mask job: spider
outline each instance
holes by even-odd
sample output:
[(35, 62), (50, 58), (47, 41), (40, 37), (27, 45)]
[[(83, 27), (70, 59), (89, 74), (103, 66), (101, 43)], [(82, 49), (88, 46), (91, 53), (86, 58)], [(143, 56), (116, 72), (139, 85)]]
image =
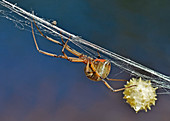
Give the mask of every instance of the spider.
[[(96, 59), (92, 58), (77, 51), (73, 49), (68, 45), (67, 44), (70, 38), (70, 37), (68, 38), (66, 42), (65, 43), (63, 39), (61, 36), (62, 43), (47, 36), (42, 33), (38, 27), (34, 19), (33, 20), (35, 25), (40, 34), (45, 38), (63, 47), (62, 50), (63, 55), (58, 55), (41, 50), (38, 45), (36, 40), (33, 28), (33, 25), (31, 21), (31, 25), (32, 33), (35, 45), (38, 52), (46, 55), (58, 58), (61, 58), (66, 59), (71, 62), (81, 62), (87, 65), (85, 67), (84, 69), (85, 75), (91, 80), (98, 82), (98, 81), (102, 81), (112, 92), (116, 92), (121, 91), (127, 88), (129, 88), (136, 85), (133, 85), (128, 87), (117, 89), (113, 89), (109, 84), (107, 81), (126, 81), (128, 80), (116, 79), (111, 79), (107, 77), (109, 75), (111, 68), (111, 64), (109, 60), (104, 59), (100, 59), (101, 56), (100, 55), (98, 51), (97, 50), (98, 56), (98, 58)], [(68, 57), (64, 51), (65, 49), (76, 56), (78, 57)]]

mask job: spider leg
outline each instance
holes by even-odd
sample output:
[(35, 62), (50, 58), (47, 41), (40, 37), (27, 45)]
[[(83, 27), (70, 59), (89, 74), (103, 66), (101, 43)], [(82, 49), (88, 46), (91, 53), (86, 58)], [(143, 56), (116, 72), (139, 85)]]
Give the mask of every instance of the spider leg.
[(129, 80), (117, 79), (112, 79), (107, 77), (106, 79), (105, 77), (106, 80), (111, 81), (127, 81)]
[[(50, 41), (51, 41), (61, 46), (65, 46), (64, 45), (62, 45), (66, 43), (62, 40), (63, 44), (56, 40), (53, 39), (43, 34), (38, 27), (34, 19), (33, 20), (35, 25), (37, 29), (42, 36)], [(69, 46), (68, 45), (64, 48), (66, 49), (73, 54), (79, 57), (79, 56), (83, 55), (81, 53), (73, 49)]]
[[(65, 44), (65, 43), (62, 36), (61, 37), (62, 43)], [(60, 34), (61, 36), (61, 31)]]
[(35, 22), (34, 18), (33, 20), (35, 25), (40, 34), (45, 38), (51, 41), (60, 45), (61, 46), (62, 46), (64, 45), (60, 43), (60, 42), (53, 39), (43, 34), (40, 30)]
[(87, 61), (86, 68), (86, 72), (89, 72), (89, 61)]
[(36, 46), (37, 51), (41, 53), (49, 56), (58, 57), (58, 55), (47, 52), (39, 49), (35, 36), (33, 29), (33, 26), (31, 22), (32, 33), (34, 41), (34, 42)]
[(34, 41), (34, 42), (36, 46), (37, 51), (43, 54), (54, 57), (59, 58), (68, 59), (72, 62), (83, 62), (85, 61), (79, 58), (76, 58), (72, 57), (66, 58), (66, 57), (62, 55), (57, 55), (52, 53), (46, 52), (48, 51), (44, 51), (40, 49), (39, 49), (35, 36), (33, 29), (33, 26), (31, 22), (32, 33)]
[(101, 58), (101, 56), (98, 50), (97, 51), (98, 55), (97, 58)]
[(96, 75), (102, 79), (103, 79), (100, 75), (96, 70), (93, 63), (89, 63), (91, 64), (91, 68), (96, 74)]
[(124, 90), (128, 88), (130, 88), (135, 86), (137, 85), (133, 85), (128, 87), (117, 89), (116, 90), (111, 87), (108, 83), (108, 82), (103, 79), (102, 80), (103, 82), (107, 87), (108, 88), (113, 92), (116, 92)]
[[(63, 54), (67, 60), (71, 61), (69, 60), (69, 57), (66, 55), (66, 53), (64, 52), (64, 50), (67, 47), (67, 43), (68, 43), (69, 39), (65, 42), (64, 46), (63, 45), (62, 52)], [(63, 38), (61, 36), (62, 42), (64, 43)], [(69, 38), (70, 38), (70, 37)]]
[(103, 78), (102, 80), (103, 82), (106, 86), (108, 88), (113, 92), (114, 92), (114, 90), (107, 82), (107, 80), (106, 82)]

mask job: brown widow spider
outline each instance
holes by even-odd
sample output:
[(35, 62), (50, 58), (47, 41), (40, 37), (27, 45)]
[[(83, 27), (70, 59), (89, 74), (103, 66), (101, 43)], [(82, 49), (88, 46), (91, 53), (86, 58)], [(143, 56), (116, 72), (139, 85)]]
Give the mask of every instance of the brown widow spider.
[[(62, 50), (63, 55), (58, 55), (44, 51), (40, 49), (39, 49), (35, 36), (33, 28), (33, 25), (31, 21), (31, 23), (32, 33), (35, 45), (38, 52), (46, 55), (58, 58), (61, 58), (66, 59), (71, 62), (81, 62), (85, 64), (86, 64), (84, 71), (86, 76), (91, 80), (96, 81), (102, 81), (107, 87), (108, 88), (113, 92), (117, 92), (125, 89), (128, 88), (133, 87), (131, 86), (123, 88), (117, 89), (116, 90), (111, 87), (106, 80), (111, 81), (126, 81), (128, 80), (116, 79), (111, 79), (107, 77), (109, 75), (111, 68), (111, 64), (109, 60), (104, 59), (100, 59), (100, 55), (98, 51), (98, 58), (96, 59), (92, 58), (77, 51), (73, 49), (69, 46), (67, 44), (70, 38), (65, 42), (64, 41), (62, 37), (61, 36), (62, 43), (47, 36), (42, 33), (35, 22), (34, 18), (33, 20), (35, 25), (40, 34), (45, 38), (63, 47)], [(68, 57), (64, 51), (65, 49), (71, 53), (77, 56), (78, 56), (78, 58), (72, 57)], [(133, 86), (135, 86), (134, 84)]]

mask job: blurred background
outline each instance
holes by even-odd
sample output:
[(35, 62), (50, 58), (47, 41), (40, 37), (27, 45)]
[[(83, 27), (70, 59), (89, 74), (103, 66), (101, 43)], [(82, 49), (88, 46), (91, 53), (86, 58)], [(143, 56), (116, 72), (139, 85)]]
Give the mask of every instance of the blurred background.
[[(123, 95), (122, 92), (112, 93), (100, 82), (94, 82), (89, 80), (84, 73), (84, 64), (80, 63), (71, 63), (66, 60), (58, 59), (46, 56), (39, 53), (36, 50), (31, 33), (27, 31), (22, 31), (16, 27), (12, 22), (4, 18), (0, 17), (0, 121), (114, 121), (112, 120), (120, 121), (169, 121), (170, 117), (170, 95), (158, 95), (158, 101), (156, 102), (156, 106), (152, 106), (152, 110), (147, 112), (141, 111), (136, 114), (134, 110), (122, 99)], [(170, 9), (170, 0), (94, 0), (28, 0), (8, 0), (13, 3), (14, 3), (28, 11), (34, 10), (37, 15), (46, 19), (57, 21), (57, 25), (63, 29), (99, 45), (107, 49), (129, 58), (155, 70), (167, 75), (170, 75)], [(40, 45), (43, 50), (56, 50), (52, 43), (47, 42), (44, 38), (37, 36), (37, 40), (41, 41)], [(112, 82), (113, 88), (118, 88), (122, 87), (124, 83)], [(114, 73), (112, 73), (108, 76), (114, 78)], [(4, 9), (1, 5), (0, 10)], [(60, 53), (58, 50), (56, 53)]]

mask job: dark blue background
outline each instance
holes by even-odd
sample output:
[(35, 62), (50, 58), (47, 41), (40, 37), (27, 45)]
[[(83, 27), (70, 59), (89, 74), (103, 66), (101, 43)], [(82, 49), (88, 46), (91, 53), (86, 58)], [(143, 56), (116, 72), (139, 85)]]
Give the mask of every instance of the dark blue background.
[[(170, 117), (170, 99), (169, 95), (159, 95), (156, 104), (152, 109), (146, 113), (142, 111), (137, 114), (130, 107), (122, 98), (122, 92), (112, 94), (102, 83), (88, 80), (83, 71), (84, 67), (84, 64), (76, 63), (72, 63), (65, 60), (49, 57), (38, 53), (36, 50), (31, 33), (26, 31), (22, 31), (16, 28), (12, 22), (2, 17), (0, 19), (0, 120), (3, 121), (87, 121), (91, 120), (96, 121), (111, 121), (115, 120), (120, 121), (169, 121)], [(47, 19), (57, 20), (58, 26), (68, 31), (110, 50), (127, 57), (151, 68), (167, 75), (170, 75), (170, 4), (169, 0), (35, 0), (9, 0), (13, 3), (18, 3), (19, 6), (29, 11), (34, 10), (37, 15)], [(47, 42), (41, 37), (37, 37), (38, 40), (42, 40), (40, 47), (47, 50), (52, 48), (52, 44)], [(116, 89), (123, 85), (123, 83), (111, 82)], [(114, 73), (109, 76), (114, 78)], [(1, 5), (0, 7), (1, 11), (3, 8)]]

